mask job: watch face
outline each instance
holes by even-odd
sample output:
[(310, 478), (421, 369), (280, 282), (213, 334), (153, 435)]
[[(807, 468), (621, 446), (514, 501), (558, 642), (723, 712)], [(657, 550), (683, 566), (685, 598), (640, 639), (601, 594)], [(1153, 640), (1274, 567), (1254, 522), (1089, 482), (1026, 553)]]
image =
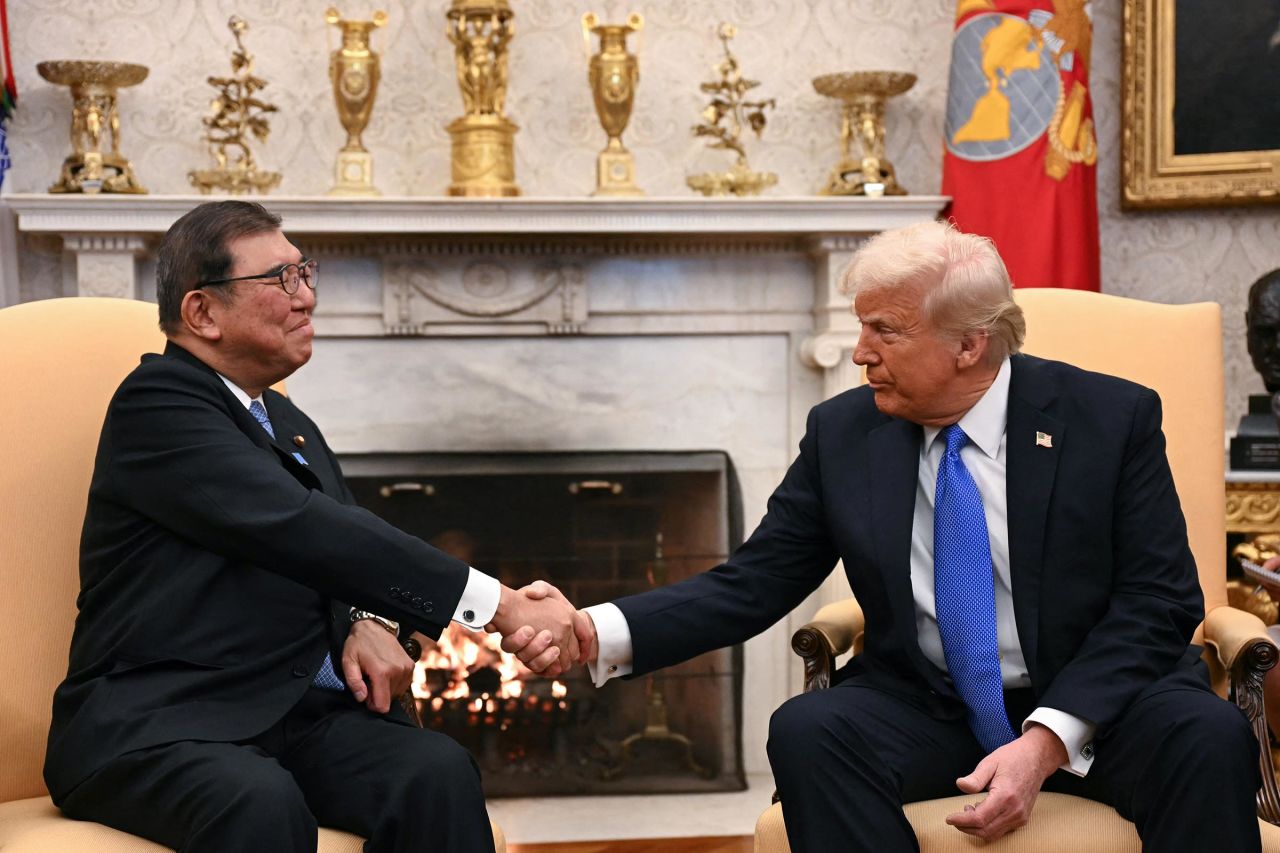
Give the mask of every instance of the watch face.
[(371, 620), (376, 622), (393, 634), (398, 636), (399, 630), (399, 625), (395, 622), (367, 611), (358, 610), (352, 609), (350, 617), (352, 623), (367, 620)]

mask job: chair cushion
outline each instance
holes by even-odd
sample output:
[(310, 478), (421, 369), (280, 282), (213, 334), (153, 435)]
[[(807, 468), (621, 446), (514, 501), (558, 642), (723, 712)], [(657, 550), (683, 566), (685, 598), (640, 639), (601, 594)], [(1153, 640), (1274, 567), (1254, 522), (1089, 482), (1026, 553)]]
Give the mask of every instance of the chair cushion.
[[(73, 820), (63, 817), (47, 796), (0, 803), (0, 849), (7, 853), (170, 853), (168, 848), (99, 824)], [(364, 841), (355, 835), (331, 829), (320, 829), (318, 853), (362, 853)], [(505, 840), (500, 829), (493, 824), (497, 853), (505, 853)]]
[[(1012, 853), (1017, 850), (1043, 853), (1141, 853), (1141, 844), (1134, 826), (1109, 807), (1087, 800), (1062, 794), (1044, 793), (1037, 798), (1030, 823), (1025, 827), (993, 843), (985, 844), (945, 824), (945, 817), (975, 800), (971, 795), (909, 804), (904, 809), (915, 831), (923, 853), (973, 853), (976, 849), (988, 853)], [(755, 853), (790, 853), (780, 805), (774, 804), (758, 820), (755, 838)], [(1265, 853), (1280, 853), (1280, 828), (1260, 822)]]

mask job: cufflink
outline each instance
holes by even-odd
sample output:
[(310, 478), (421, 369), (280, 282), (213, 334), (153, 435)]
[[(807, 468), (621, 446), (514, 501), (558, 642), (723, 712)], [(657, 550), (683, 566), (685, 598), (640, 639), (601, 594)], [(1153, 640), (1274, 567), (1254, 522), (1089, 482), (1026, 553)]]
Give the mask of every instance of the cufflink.
[(292, 439), (296, 446), (301, 448), (305, 447), (305, 438), (300, 435), (295, 435)]
[(1091, 760), (1094, 756), (1094, 749), (1092, 744), (1085, 744), (1081, 750), (1081, 756), (1087, 760)]
[(615, 665), (611, 665), (608, 669), (609, 673), (613, 674), (617, 672), (619, 666)]
[(474, 623), (475, 619), (475, 614), (473, 610), (468, 609), (464, 611), (462, 615), (464, 621), (470, 623)]

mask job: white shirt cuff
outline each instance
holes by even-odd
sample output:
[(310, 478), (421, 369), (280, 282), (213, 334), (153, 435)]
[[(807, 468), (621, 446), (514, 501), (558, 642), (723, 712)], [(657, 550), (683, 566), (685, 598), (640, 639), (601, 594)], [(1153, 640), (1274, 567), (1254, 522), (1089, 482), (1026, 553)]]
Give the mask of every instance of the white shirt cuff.
[(470, 567), (468, 579), (452, 619), (472, 630), (479, 631), (493, 619), (500, 600), (501, 586), (498, 580)]
[(595, 627), (598, 653), (596, 661), (588, 663), (588, 670), (594, 684), (599, 688), (612, 678), (629, 675), (632, 671), (633, 650), (630, 629), (625, 617), (617, 606), (610, 602), (583, 608), (591, 617)]
[(1094, 760), (1093, 738), (1096, 731), (1096, 725), (1084, 719), (1053, 708), (1039, 707), (1028, 716), (1021, 727), (1024, 734), (1033, 722), (1042, 725), (1054, 732), (1065, 746), (1068, 760), (1059, 768), (1081, 777), (1086, 775)]

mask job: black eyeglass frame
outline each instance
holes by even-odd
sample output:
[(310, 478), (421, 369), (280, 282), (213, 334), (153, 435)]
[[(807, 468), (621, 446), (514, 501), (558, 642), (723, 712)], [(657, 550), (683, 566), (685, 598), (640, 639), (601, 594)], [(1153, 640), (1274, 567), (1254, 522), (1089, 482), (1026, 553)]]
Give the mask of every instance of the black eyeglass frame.
[(292, 296), (298, 292), (300, 284), (296, 284), (291, 291), (288, 286), (290, 268), (294, 268), (297, 273), (296, 283), (305, 283), (313, 292), (316, 286), (315, 281), (318, 265), (316, 260), (304, 257), (300, 262), (284, 264), (278, 270), (268, 271), (260, 274), (198, 282), (193, 289), (201, 289), (205, 287), (238, 282), (275, 278), (275, 282), (259, 282), (264, 284), (280, 286), (286, 294)]

